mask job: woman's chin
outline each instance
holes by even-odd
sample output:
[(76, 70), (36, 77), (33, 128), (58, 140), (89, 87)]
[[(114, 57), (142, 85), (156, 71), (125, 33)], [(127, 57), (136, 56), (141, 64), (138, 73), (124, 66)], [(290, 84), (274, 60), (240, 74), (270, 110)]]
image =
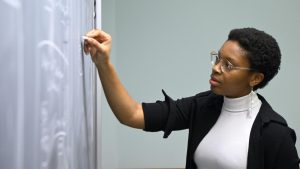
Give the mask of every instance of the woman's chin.
[(213, 93), (217, 95), (223, 95), (223, 92), (219, 89), (217, 87), (211, 86), (210, 88)]

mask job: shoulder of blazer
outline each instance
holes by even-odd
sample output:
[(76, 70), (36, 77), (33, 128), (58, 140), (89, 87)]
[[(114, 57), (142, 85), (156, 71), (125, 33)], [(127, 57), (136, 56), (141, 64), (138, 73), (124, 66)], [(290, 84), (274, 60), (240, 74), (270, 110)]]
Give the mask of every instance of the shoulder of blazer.
[(213, 92), (209, 90), (209, 91), (202, 92), (195, 95), (195, 98), (198, 103), (205, 103), (205, 105), (209, 107), (211, 106), (215, 107), (216, 106), (218, 107), (222, 105), (223, 101), (223, 96), (214, 94)]
[[(258, 95), (260, 99), (262, 102), (262, 106), (260, 112), (261, 110), (260, 116), (262, 123), (263, 129), (265, 134), (267, 135), (271, 134), (278, 137), (278, 138), (282, 136), (283, 134), (287, 134), (288, 133), (292, 138), (295, 143), (296, 141), (296, 136), (295, 131), (288, 126), (288, 124), (284, 118), (279, 114), (272, 109), (272, 108), (264, 98), (260, 95)], [(273, 134), (276, 133), (278, 134)]]
[(273, 110), (271, 106), (269, 104), (264, 98), (264, 97), (258, 94), (258, 96), (262, 103), (261, 110), (260, 108), (259, 114), (263, 123), (263, 125), (267, 125), (269, 123), (276, 123), (280, 124), (284, 126), (287, 126), (287, 122), (286, 121), (283, 117)]

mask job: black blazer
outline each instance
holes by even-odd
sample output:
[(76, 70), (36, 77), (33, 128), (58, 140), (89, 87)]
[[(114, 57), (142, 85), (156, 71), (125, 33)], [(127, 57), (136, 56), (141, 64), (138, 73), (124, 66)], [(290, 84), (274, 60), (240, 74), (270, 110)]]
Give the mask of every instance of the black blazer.
[[(186, 169), (195, 169), (197, 168), (193, 158), (195, 150), (201, 141), (213, 126), (217, 120), (220, 114), (223, 102), (223, 96), (216, 95), (210, 91), (204, 92), (191, 97), (180, 99), (175, 101), (172, 99), (163, 91), (165, 97), (165, 101), (158, 101), (155, 103), (142, 103), (143, 107), (145, 120), (145, 131), (164, 131), (164, 138), (167, 138), (173, 130), (189, 129), (189, 133), (186, 163)], [(293, 129), (289, 128), (283, 117), (276, 113), (262, 96), (258, 95), (259, 99), (262, 101), (262, 105), (251, 129), (248, 152), (247, 169), (299, 169), (299, 159), (295, 145), (296, 139), (296, 135)]]

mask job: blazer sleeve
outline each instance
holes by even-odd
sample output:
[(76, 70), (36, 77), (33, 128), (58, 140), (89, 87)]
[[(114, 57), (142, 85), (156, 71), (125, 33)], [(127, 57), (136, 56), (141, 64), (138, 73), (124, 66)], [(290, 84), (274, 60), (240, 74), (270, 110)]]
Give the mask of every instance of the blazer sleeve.
[(162, 90), (163, 93), (165, 97), (165, 101), (157, 101), (154, 103), (142, 103), (143, 111), (144, 111), (145, 129), (143, 130), (152, 132), (159, 131), (164, 131), (164, 138), (167, 138), (173, 130), (176, 130), (187, 129), (189, 125), (189, 120), (191, 112), (192, 114), (195, 97), (195, 96), (174, 100), (166, 94), (164, 90)]

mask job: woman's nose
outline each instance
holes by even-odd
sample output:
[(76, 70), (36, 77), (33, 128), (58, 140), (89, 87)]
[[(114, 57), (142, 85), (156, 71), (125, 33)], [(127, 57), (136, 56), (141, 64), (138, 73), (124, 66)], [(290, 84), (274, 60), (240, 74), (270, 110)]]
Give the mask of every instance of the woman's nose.
[(218, 63), (212, 66), (212, 71), (215, 73), (222, 73), (221, 62), (218, 62)]

